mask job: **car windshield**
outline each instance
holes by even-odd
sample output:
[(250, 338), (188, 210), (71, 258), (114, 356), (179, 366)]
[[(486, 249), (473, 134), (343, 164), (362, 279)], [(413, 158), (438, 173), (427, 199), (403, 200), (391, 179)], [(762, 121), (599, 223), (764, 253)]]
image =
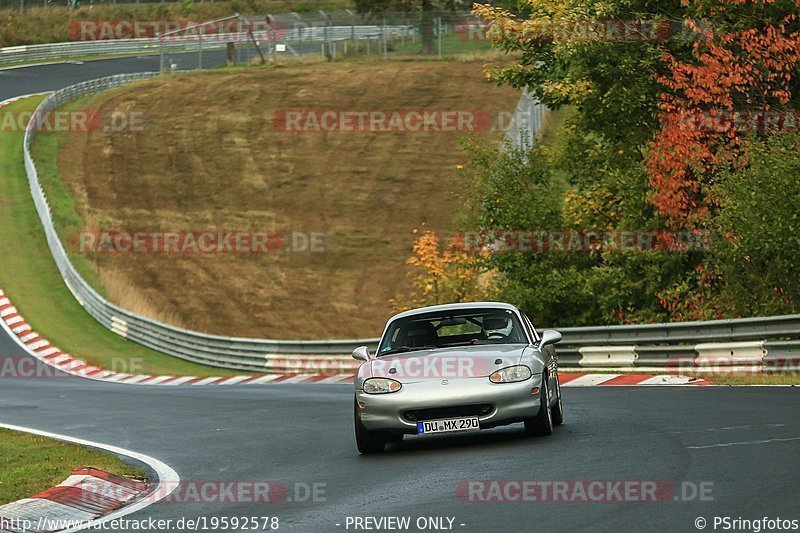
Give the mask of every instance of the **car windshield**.
[(424, 349), (481, 344), (527, 344), (527, 338), (518, 317), (512, 310), (491, 308), (451, 310), (412, 315), (394, 320), (388, 327), (379, 347), (378, 356)]

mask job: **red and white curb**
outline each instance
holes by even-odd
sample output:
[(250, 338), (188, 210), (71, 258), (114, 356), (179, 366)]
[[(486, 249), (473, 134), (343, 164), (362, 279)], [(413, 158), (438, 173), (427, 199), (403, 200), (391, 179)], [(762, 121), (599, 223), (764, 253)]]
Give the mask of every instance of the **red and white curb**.
[(66, 480), (57, 486), (30, 497), (0, 507), (0, 531), (14, 533), (28, 531), (35, 533), (66, 530), (70, 525), (89, 522), (118, 509), (132, 502), (142, 495), (148, 489), (145, 484), (122, 478), (100, 470), (87, 468), (74, 470)]
[(561, 370), (558, 375), (560, 386), (566, 387), (609, 386), (683, 386), (687, 385), (702, 386), (710, 385), (705, 379), (676, 375), (664, 375), (629, 373), (619, 374), (590, 374), (566, 372)]
[[(0, 289), (0, 324), (7, 332), (26, 352), (42, 362), (72, 376), (106, 382), (133, 385), (178, 386), (284, 384), (304, 383), (327, 384), (353, 383), (356, 374), (283, 374), (206, 377), (182, 376), (157, 376), (142, 374), (117, 373), (94, 366), (63, 352), (41, 336), (31, 328)], [(562, 385), (566, 387), (638, 385), (707, 385), (706, 380), (674, 375), (634, 374), (605, 374), (573, 373), (561, 372), (560, 377)]]
[(141, 510), (169, 496), (180, 483), (180, 476), (168, 465), (150, 456), (110, 445), (30, 428), (1, 423), (0, 428), (31, 434), (102, 450), (146, 464), (154, 472), (156, 477), (150, 486), (93, 469), (81, 469), (73, 471), (71, 476), (58, 486), (26, 499), (0, 506), (0, 531), (21, 532), (20, 524), (24, 526), (24, 531), (33, 533), (56, 531), (70, 533), (87, 529), (109, 530), (100, 525)]

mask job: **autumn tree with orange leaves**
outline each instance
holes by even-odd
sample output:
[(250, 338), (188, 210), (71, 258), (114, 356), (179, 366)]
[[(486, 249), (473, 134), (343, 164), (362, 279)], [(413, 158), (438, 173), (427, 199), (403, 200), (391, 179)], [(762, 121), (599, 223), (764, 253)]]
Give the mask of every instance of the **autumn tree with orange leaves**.
[(414, 291), (410, 296), (394, 298), (391, 302), (394, 311), (400, 311), (420, 306), (480, 300), (484, 293), (479, 280), (483, 272), (478, 257), (465, 251), (458, 241), (452, 239), (443, 243), (434, 231), (426, 230), (420, 232), (413, 230), (418, 236), (413, 246), (413, 254), (406, 262), (414, 267), (410, 274)]
[[(703, 38), (693, 45), (691, 57), (682, 60), (665, 46), (661, 58), (668, 68), (658, 79), (665, 89), (660, 98), (661, 110), (659, 117), (661, 125), (646, 157), (646, 163), (652, 189), (651, 201), (673, 227), (695, 227), (708, 225), (711, 206), (706, 195), (708, 187), (719, 170), (748, 164), (747, 155), (740, 140), (748, 133), (768, 133), (770, 113), (780, 122), (780, 110), (791, 111), (798, 102), (800, 54), (800, 37), (797, 14), (778, 7), (779, 2), (751, 2), (739, 1), (691, 4), (694, 15), (733, 18), (734, 22), (697, 32)], [(751, 119), (750, 124), (737, 125), (737, 117)]]

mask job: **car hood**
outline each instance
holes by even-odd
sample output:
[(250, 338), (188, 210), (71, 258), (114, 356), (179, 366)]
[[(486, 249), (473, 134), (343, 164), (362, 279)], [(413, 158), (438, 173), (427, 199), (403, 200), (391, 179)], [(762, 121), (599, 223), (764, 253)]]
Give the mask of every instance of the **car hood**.
[[(431, 379), (465, 379), (481, 377), (487, 377), (497, 370), (509, 366), (520, 364), (526, 354), (531, 355), (537, 351), (526, 345), (480, 345), (430, 349), (392, 354), (372, 360), (361, 367), (358, 377), (364, 379), (371, 377), (387, 377), (406, 383)], [(536, 373), (537, 369), (531, 369)]]

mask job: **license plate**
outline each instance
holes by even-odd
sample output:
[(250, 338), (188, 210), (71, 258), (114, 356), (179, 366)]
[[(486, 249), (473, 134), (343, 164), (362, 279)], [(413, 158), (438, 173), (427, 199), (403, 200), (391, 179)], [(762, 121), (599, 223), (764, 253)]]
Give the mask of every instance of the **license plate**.
[(442, 419), (417, 422), (418, 435), (424, 435), (438, 433), (442, 433), (464, 431), (480, 429), (479, 421), (478, 417), (464, 417), (460, 418)]

